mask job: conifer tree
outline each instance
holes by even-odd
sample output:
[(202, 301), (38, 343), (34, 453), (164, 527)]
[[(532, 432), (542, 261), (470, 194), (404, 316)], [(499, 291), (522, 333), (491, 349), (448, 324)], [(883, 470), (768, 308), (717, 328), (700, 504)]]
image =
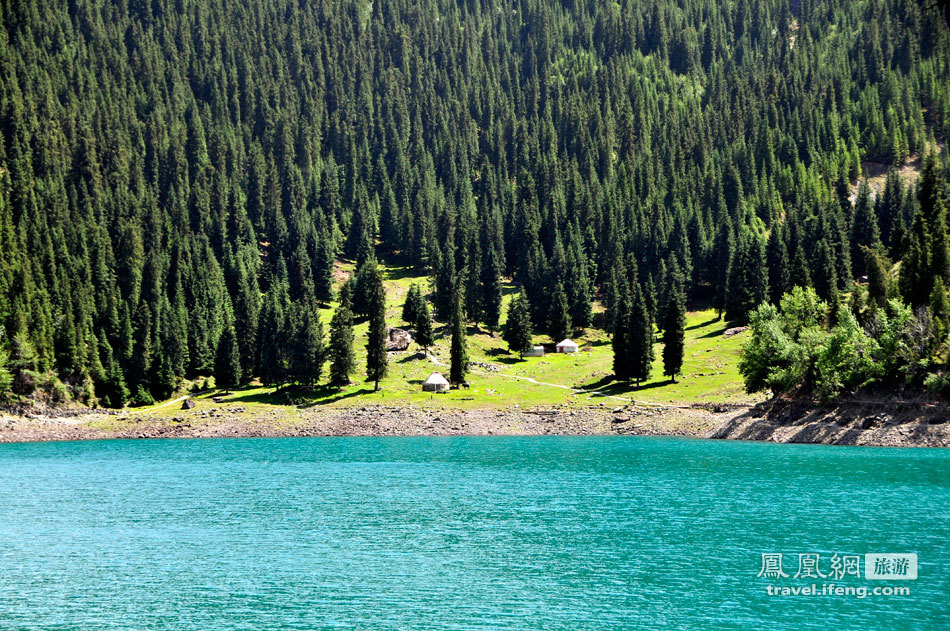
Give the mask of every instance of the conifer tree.
[(320, 302), (327, 305), (333, 298), (333, 277), (334, 259), (332, 242), (327, 234), (322, 234), (318, 237), (313, 261), (314, 297)]
[(287, 355), (288, 345), (285, 335), (290, 331), (288, 326), (290, 305), (286, 284), (279, 280), (273, 284), (264, 298), (260, 319), (259, 360), (261, 382), (267, 386), (275, 385), (279, 388), (286, 380), (288, 359)]
[(719, 319), (726, 310), (729, 303), (728, 293), (729, 289), (729, 277), (733, 267), (733, 260), (735, 256), (735, 246), (732, 227), (728, 219), (720, 223), (715, 241), (713, 255), (713, 267), (715, 271), (715, 305)]
[(551, 303), (550, 326), (549, 331), (551, 336), (555, 342), (559, 342), (564, 339), (569, 338), (572, 334), (572, 326), (569, 308), (567, 301), (567, 297), (562, 284), (559, 281), (555, 286), (553, 296)]
[[(837, 271), (831, 247), (825, 238), (821, 238), (817, 243), (815, 257), (815, 264), (812, 277), (815, 288), (820, 298), (831, 304), (838, 291), (838, 284)], [(837, 315), (837, 309), (832, 314)]]
[(506, 327), (502, 338), (507, 342), (511, 351), (519, 353), (519, 357), (523, 357), (523, 353), (531, 349), (532, 337), (530, 311), (527, 301), (523, 294), (520, 294), (510, 302), (508, 307)]
[(864, 247), (876, 249), (881, 248), (880, 234), (876, 217), (870, 197), (870, 186), (865, 178), (859, 187), (857, 200), (854, 207), (854, 217), (851, 232), (851, 252), (852, 270), (855, 278), (866, 274), (865, 259), (863, 252)]
[(216, 387), (227, 391), (238, 386), (242, 377), (242, 371), (240, 363), (240, 357), (235, 333), (233, 327), (226, 327), (222, 333), (217, 346), (214, 375)]
[[(760, 238), (748, 230), (740, 240), (728, 276), (728, 291), (726, 303), (726, 319), (740, 323), (745, 322), (749, 313), (768, 297), (768, 286), (765, 256)], [(666, 318), (664, 316), (664, 331)]]
[(433, 324), (428, 303), (422, 300), (417, 313), (417, 318), (415, 323), (416, 335), (416, 343), (423, 347), (424, 355), (428, 355), (428, 347), (432, 345), (435, 341), (434, 337)]
[(0, 345), (0, 401), (4, 401), (10, 393), (13, 380), (12, 374), (9, 369), (9, 353)]
[(457, 299), (451, 320), (450, 374), (450, 381), (456, 384), (460, 384), (465, 381), (465, 377), (468, 371), (468, 365), (467, 344), (464, 323), (462, 317), (461, 299)]
[(615, 310), (613, 335), (611, 340), (613, 353), (613, 370), (616, 380), (629, 381), (632, 377), (633, 372), (631, 359), (630, 330), (629, 322), (631, 317), (631, 309), (629, 292), (624, 290), (618, 294)]
[(946, 341), (948, 332), (948, 326), (950, 326), (950, 300), (948, 300), (947, 292), (942, 277), (936, 277), (930, 298), (930, 309), (933, 320), (937, 345), (941, 345)]
[(290, 379), (298, 384), (313, 385), (319, 382), (327, 355), (324, 339), (323, 325), (315, 308), (311, 305), (301, 304), (297, 306), (296, 329), (293, 335), (293, 346), (291, 350), (290, 365)]
[(867, 272), (868, 282), (868, 297), (876, 307), (884, 307), (888, 298), (887, 273), (885, 265), (879, 253), (875, 249), (864, 247), (865, 268)]
[(653, 333), (653, 324), (648, 312), (641, 287), (635, 286), (631, 300), (631, 307), (628, 320), (627, 331), (627, 340), (629, 356), (630, 378), (636, 381), (637, 388), (640, 383), (649, 379), (654, 358)]
[(456, 276), (454, 252), (452, 247), (445, 247), (439, 257), (435, 279), (433, 283), (435, 316), (440, 322), (447, 322), (452, 316), (452, 310), (458, 287)]
[(353, 317), (348, 300), (344, 300), (336, 310), (330, 324), (329, 357), (331, 362), (330, 373), (330, 384), (338, 388), (348, 385), (350, 381), (350, 376), (355, 368), (355, 358), (353, 348), (354, 333), (353, 328)]
[(681, 372), (684, 353), (685, 331), (685, 300), (678, 282), (671, 292), (665, 311), (664, 318), (663, 342), (664, 344), (663, 353), (664, 374), (669, 377), (675, 384), (675, 376)]
[(402, 320), (410, 326), (414, 325), (419, 320), (423, 299), (418, 284), (412, 283), (407, 292), (402, 311)]
[(783, 295), (792, 288), (787, 285), (790, 275), (788, 251), (785, 242), (783, 224), (779, 224), (773, 228), (769, 236), (767, 247), (767, 255), (769, 286), (769, 300), (774, 305), (778, 305)]
[(497, 328), (501, 313), (502, 295), (501, 273), (497, 255), (494, 248), (489, 248), (483, 270), (481, 294), (482, 298), (482, 313), (485, 324), (490, 332), (494, 332)]
[(388, 365), (388, 358), (386, 348), (387, 329), (385, 317), (386, 313), (386, 297), (382, 279), (376, 275), (374, 283), (367, 288), (369, 293), (368, 300), (369, 323), (367, 348), (367, 379), (374, 382), (374, 391), (379, 391), (379, 381), (387, 375)]
[(900, 291), (905, 301), (914, 306), (921, 306), (928, 303), (933, 281), (931, 270), (930, 241), (927, 229), (925, 226), (923, 213), (918, 211), (915, 216), (912, 228), (907, 237), (907, 248), (901, 263), (899, 282)]

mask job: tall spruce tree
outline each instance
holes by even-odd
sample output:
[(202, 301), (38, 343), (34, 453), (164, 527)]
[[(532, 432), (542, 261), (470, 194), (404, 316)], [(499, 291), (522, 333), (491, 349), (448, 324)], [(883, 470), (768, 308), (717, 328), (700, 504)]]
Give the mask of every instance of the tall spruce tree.
[[(728, 274), (728, 291), (726, 303), (726, 319), (739, 323), (745, 323), (750, 312), (768, 298), (768, 285), (765, 255), (761, 239), (750, 231), (746, 231), (740, 240)], [(666, 319), (664, 316), (664, 331)]]
[(790, 273), (790, 263), (784, 233), (784, 224), (777, 224), (771, 231), (767, 244), (767, 256), (769, 287), (769, 301), (775, 305), (779, 304), (782, 296), (792, 288), (788, 284)]
[(502, 338), (507, 342), (511, 351), (519, 353), (519, 357), (523, 357), (523, 353), (531, 349), (532, 337), (532, 327), (529, 307), (524, 294), (520, 294), (509, 303), (507, 315), (506, 327)]
[(631, 309), (629, 292), (625, 288), (618, 294), (614, 312), (614, 327), (612, 339), (613, 363), (613, 371), (616, 379), (625, 381), (629, 381), (633, 375), (631, 357), (629, 320), (631, 316)]
[(663, 341), (664, 345), (663, 354), (664, 374), (670, 378), (675, 384), (675, 376), (681, 372), (684, 354), (685, 332), (685, 301), (682, 290), (677, 282), (669, 293), (669, 298), (665, 309), (664, 318)]
[(290, 379), (298, 384), (313, 385), (319, 382), (327, 353), (324, 343), (323, 325), (315, 308), (308, 304), (296, 305), (297, 315), (295, 319), (296, 329), (293, 336), (293, 346), (290, 359)]
[(651, 373), (654, 357), (653, 334), (653, 323), (648, 312), (641, 287), (636, 285), (633, 292), (627, 327), (627, 342), (629, 357), (630, 378), (636, 381), (637, 388), (640, 383), (649, 379)]
[(570, 337), (573, 331), (570, 312), (565, 291), (562, 284), (559, 281), (555, 286), (551, 303), (551, 307), (549, 331), (550, 336), (557, 342)]
[(423, 301), (420, 289), (417, 284), (412, 283), (407, 292), (404, 304), (402, 310), (402, 320), (407, 324), (411, 326), (418, 321)]
[(423, 299), (416, 314), (415, 330), (416, 328), (416, 336), (415, 340), (417, 344), (423, 347), (424, 355), (428, 355), (428, 348), (435, 342), (431, 313), (427, 302)]
[(481, 294), (482, 300), (482, 313), (485, 324), (490, 333), (497, 329), (500, 318), (503, 294), (502, 292), (501, 273), (497, 255), (494, 248), (489, 248), (483, 270)]
[(727, 217), (725, 222), (720, 223), (716, 236), (713, 252), (713, 262), (712, 266), (715, 271), (715, 305), (719, 319), (726, 312), (729, 304), (729, 286), (730, 274), (733, 269), (733, 260), (735, 256), (735, 243), (732, 226)]
[(218, 343), (216, 353), (214, 377), (216, 386), (220, 389), (227, 391), (238, 386), (241, 382), (242, 372), (238, 347), (233, 327), (227, 327), (223, 331)]
[(867, 271), (865, 263), (866, 259), (862, 248), (880, 249), (882, 247), (877, 219), (871, 199), (870, 187), (866, 179), (860, 183), (857, 199), (854, 208), (854, 217), (851, 230), (851, 254), (852, 270), (855, 277), (866, 275)]
[(386, 376), (388, 368), (388, 358), (386, 348), (387, 331), (386, 320), (386, 293), (381, 278), (377, 276), (374, 283), (368, 287), (368, 304), (369, 326), (367, 336), (367, 379), (374, 382), (374, 391), (379, 391), (379, 381)]
[(865, 247), (863, 253), (865, 260), (865, 267), (868, 279), (868, 297), (876, 307), (884, 307), (888, 298), (888, 288), (887, 273), (885, 263), (878, 251), (871, 248)]
[(468, 360), (466, 334), (462, 314), (461, 300), (457, 298), (451, 319), (450, 375), (450, 381), (455, 384), (460, 384), (465, 382), (465, 377), (468, 371)]
[(329, 348), (330, 368), (330, 384), (338, 388), (348, 385), (350, 381), (350, 376), (355, 369), (355, 357), (353, 347), (354, 336), (353, 327), (353, 317), (348, 300), (344, 300), (336, 310), (330, 324)]

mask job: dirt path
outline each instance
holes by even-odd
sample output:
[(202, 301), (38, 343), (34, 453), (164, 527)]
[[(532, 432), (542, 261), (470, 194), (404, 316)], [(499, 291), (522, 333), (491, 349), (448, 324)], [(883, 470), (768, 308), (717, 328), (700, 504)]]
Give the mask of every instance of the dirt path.
[[(637, 400), (630, 398), (605, 394), (595, 390), (590, 390), (580, 389), (565, 385), (539, 381), (533, 378), (524, 376), (507, 374), (503, 372), (493, 372), (491, 373), (470, 368), (469, 371), (476, 374), (501, 376), (507, 378), (520, 380), (538, 385), (558, 388), (570, 391), (575, 393), (606, 398), (624, 402), (629, 404), (666, 409), (686, 409), (681, 406), (645, 401)], [(434, 364), (441, 367), (450, 367), (434, 356), (430, 355), (426, 355), (429, 360)]]
[(126, 411), (125, 414), (138, 414), (150, 412), (164, 407), (178, 403), (187, 399), (191, 397), (191, 395), (186, 395), (176, 399), (165, 402), (151, 407)]

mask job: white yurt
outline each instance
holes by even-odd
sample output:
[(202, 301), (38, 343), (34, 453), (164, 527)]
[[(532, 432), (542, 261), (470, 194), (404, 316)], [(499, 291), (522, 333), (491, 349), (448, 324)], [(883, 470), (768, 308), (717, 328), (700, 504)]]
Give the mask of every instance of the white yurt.
[(448, 392), (450, 384), (443, 375), (437, 372), (434, 372), (425, 380), (422, 387), (423, 391), (432, 392)]
[(556, 345), (556, 349), (558, 353), (576, 353), (580, 350), (578, 344), (573, 341), (569, 339), (565, 339), (560, 342)]

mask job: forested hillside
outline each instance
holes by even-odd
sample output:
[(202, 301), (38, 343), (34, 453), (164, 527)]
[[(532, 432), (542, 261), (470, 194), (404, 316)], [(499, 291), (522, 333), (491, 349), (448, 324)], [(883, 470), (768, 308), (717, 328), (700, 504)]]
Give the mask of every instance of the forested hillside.
[[(950, 38), (942, 14), (915, 0), (658, 0), (591, 3), (559, 1), (347, 0), (0, 0), (0, 390), (5, 364), (19, 392), (52, 373), (80, 400), (118, 406), (168, 396), (182, 379), (212, 373), (220, 340), (234, 345), (244, 380), (274, 368), (268, 355), (302, 329), (294, 343), (311, 338), (317, 309), (335, 299), (334, 261), (346, 258), (367, 271), (376, 257), (430, 274), (436, 319), (447, 323), (461, 294), (465, 319), (498, 328), (501, 276), (522, 286), (534, 328), (555, 334), (592, 325), (613, 332), (642, 303), (649, 320), (663, 323), (663, 308), (681, 293), (692, 304), (714, 305), (739, 324), (766, 298), (776, 304), (795, 285), (814, 287), (820, 300), (836, 305), (870, 271), (886, 274), (874, 300), (899, 297), (914, 306), (931, 304), (935, 281), (943, 297), (950, 272), (947, 239), (948, 159), (934, 151), (950, 130)], [(863, 160), (898, 166), (927, 154), (920, 184), (905, 184), (894, 171), (880, 196), (861, 183)], [(370, 309), (357, 285), (352, 306), (359, 316)], [(607, 311), (592, 315), (596, 299)]]

